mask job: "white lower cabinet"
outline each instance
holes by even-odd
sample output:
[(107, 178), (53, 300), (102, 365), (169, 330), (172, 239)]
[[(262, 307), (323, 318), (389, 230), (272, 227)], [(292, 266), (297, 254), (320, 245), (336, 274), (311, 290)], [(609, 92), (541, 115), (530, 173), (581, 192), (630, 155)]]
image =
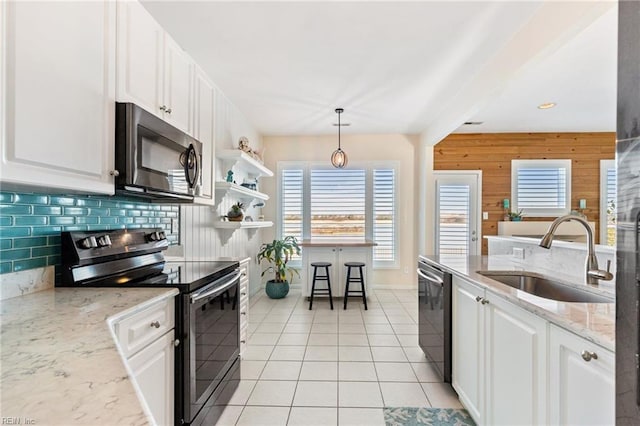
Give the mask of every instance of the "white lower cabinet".
[(485, 412), (485, 423), (489, 425), (547, 425), (546, 402), (547, 393), (545, 376), (547, 355), (547, 321), (488, 292), (480, 306), (484, 301), (485, 329)]
[(478, 425), (613, 425), (615, 421), (615, 370), (613, 353), (575, 334), (565, 330), (526, 310), (462, 278), (454, 276), (452, 292), (452, 384), (462, 402)]
[(550, 425), (615, 425), (615, 354), (610, 351), (580, 337), (561, 328), (550, 325), (550, 358), (549, 362), (550, 372), (549, 376), (550, 402)]
[(142, 398), (153, 418), (153, 424), (160, 425), (174, 425), (174, 403), (175, 342), (174, 335), (175, 320), (174, 311), (175, 297), (169, 297), (157, 301), (141, 310), (130, 314), (126, 314), (113, 320), (114, 333), (126, 362), (141, 393)]
[(546, 321), (458, 277), (454, 277), (452, 301), (453, 313), (453, 362), (452, 383), (463, 403), (477, 423), (481, 425), (526, 425), (547, 424), (546, 411), (546, 350), (547, 328)]
[(484, 337), (485, 331), (483, 309), (481, 304), (476, 301), (484, 296), (484, 290), (454, 276), (452, 294), (452, 384), (464, 405), (478, 424), (484, 423), (484, 351)]
[(245, 352), (248, 335), (249, 299), (249, 268), (250, 258), (245, 258), (240, 263), (240, 271), (241, 275), (240, 278), (238, 302), (240, 313), (239, 329), (240, 349), (241, 356)]
[(157, 425), (169, 425), (174, 423), (174, 362), (175, 357), (174, 340), (174, 330), (167, 333), (128, 359), (131, 370)]

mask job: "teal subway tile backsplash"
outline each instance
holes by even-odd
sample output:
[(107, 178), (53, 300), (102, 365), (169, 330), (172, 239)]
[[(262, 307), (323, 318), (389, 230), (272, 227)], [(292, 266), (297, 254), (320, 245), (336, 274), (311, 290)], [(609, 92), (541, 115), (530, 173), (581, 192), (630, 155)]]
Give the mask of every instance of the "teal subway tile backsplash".
[(13, 271), (15, 272), (24, 270), (37, 268), (47, 266), (47, 257), (42, 257), (40, 258), (32, 258), (25, 260), (18, 260), (13, 262)]
[(22, 248), (31, 247), (46, 246), (48, 245), (48, 241), (47, 237), (29, 237), (25, 238), (17, 238), (13, 239), (13, 248)]
[(61, 231), (84, 231), (149, 227), (159, 227), (164, 229), (171, 244), (177, 244), (179, 240), (178, 233), (171, 233), (171, 220), (179, 217), (179, 206), (148, 204), (121, 197), (53, 195), (1, 191), (0, 196), (0, 274), (21, 271), (60, 263), (60, 255), (59, 251)]

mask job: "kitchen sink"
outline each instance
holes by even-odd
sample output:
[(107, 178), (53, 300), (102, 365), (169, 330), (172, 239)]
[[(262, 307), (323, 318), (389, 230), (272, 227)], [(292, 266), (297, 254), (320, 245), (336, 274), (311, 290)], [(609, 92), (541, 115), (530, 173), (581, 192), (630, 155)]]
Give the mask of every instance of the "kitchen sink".
[(615, 303), (612, 299), (570, 286), (533, 272), (521, 271), (508, 271), (487, 270), (476, 272), (479, 274), (514, 288), (542, 298), (565, 302), (598, 303)]

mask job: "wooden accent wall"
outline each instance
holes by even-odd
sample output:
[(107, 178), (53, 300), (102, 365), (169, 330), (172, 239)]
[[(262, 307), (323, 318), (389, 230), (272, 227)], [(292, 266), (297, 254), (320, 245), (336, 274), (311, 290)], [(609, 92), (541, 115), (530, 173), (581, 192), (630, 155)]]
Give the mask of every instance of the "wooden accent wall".
[[(587, 208), (584, 212), (589, 220), (596, 222), (596, 241), (599, 241), (600, 159), (615, 159), (615, 133), (606, 133), (510, 133), (488, 134), (452, 134), (434, 146), (434, 170), (482, 170), (482, 211), (488, 212), (490, 219), (482, 221), (482, 235), (497, 235), (498, 222), (503, 219), (504, 211), (502, 204), (504, 198), (511, 199), (511, 159), (572, 159), (571, 209), (578, 209), (578, 200), (583, 198), (587, 200)], [(483, 238), (482, 253), (487, 254), (487, 241)], [(525, 217), (525, 220), (550, 220), (554, 218), (541, 218)]]

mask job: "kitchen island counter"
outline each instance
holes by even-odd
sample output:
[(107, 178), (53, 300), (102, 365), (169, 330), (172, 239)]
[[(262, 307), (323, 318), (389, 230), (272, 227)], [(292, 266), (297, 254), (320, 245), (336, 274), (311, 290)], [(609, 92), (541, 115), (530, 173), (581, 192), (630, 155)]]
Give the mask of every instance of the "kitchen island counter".
[(113, 334), (111, 324), (114, 319), (140, 310), (162, 299), (173, 297), (179, 292), (175, 289), (165, 288), (56, 288), (0, 301), (0, 334), (1, 414), (3, 418), (16, 418), (23, 424), (31, 424), (145, 425), (150, 423), (131, 376), (120, 353)]
[[(525, 265), (511, 261), (510, 257), (497, 255), (489, 256), (472, 256), (450, 255), (448, 256), (420, 256), (429, 263), (439, 265), (449, 272), (484, 288), (488, 291), (505, 299), (555, 324), (598, 344), (611, 351), (615, 351), (615, 296), (610, 285), (605, 285), (600, 288), (585, 284), (583, 279), (531, 265)], [(564, 302), (542, 298), (516, 289), (481, 275), (477, 272), (487, 270), (516, 271), (525, 270), (551, 276), (571, 286), (579, 287), (585, 291), (610, 298), (612, 303), (586, 303)]]

